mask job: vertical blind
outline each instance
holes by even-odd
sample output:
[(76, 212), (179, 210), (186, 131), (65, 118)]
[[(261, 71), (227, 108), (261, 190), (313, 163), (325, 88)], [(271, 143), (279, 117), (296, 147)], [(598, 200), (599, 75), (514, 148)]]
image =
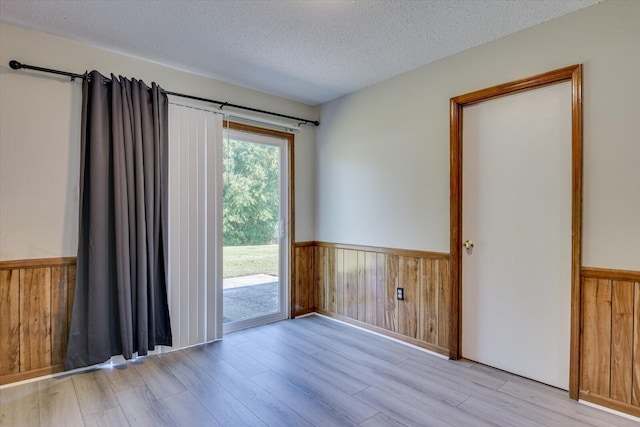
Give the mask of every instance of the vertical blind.
[(222, 185), (221, 172), (223, 116), (210, 111), (174, 104), (169, 104), (169, 243), (168, 296), (173, 333), (173, 348), (176, 349), (222, 338), (221, 312), (222, 308), (222, 256)]

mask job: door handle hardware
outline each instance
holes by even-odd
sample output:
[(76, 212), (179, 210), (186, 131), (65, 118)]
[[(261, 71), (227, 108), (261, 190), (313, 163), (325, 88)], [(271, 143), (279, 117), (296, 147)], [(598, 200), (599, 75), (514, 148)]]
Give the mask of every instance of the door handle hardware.
[(474, 246), (474, 245), (473, 241), (469, 240), (467, 240), (463, 243), (463, 247), (468, 250), (472, 249)]

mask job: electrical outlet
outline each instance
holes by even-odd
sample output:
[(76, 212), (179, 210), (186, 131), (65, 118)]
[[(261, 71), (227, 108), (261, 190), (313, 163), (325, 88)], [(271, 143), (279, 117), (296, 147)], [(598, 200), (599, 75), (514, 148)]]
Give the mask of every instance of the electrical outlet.
[(397, 288), (397, 300), (404, 300), (404, 289), (402, 288)]

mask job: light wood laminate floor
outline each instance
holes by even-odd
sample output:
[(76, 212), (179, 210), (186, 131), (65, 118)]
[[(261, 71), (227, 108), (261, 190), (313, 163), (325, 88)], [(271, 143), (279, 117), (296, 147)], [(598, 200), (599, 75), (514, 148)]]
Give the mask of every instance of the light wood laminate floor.
[(319, 316), (312, 316), (275, 323), (226, 335), (223, 341), (183, 350), (142, 358), (130, 363), (21, 385), (0, 390), (0, 426), (274, 426), (485, 426), (639, 426), (632, 421), (571, 401), (565, 392), (481, 365), (468, 362), (452, 362)]

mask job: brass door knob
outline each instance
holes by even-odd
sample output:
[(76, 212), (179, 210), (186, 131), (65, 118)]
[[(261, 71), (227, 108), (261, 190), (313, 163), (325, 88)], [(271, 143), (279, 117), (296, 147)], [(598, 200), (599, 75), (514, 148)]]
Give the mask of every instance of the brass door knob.
[(467, 240), (463, 243), (463, 247), (468, 250), (472, 249), (474, 246), (474, 245), (473, 241), (469, 240)]

